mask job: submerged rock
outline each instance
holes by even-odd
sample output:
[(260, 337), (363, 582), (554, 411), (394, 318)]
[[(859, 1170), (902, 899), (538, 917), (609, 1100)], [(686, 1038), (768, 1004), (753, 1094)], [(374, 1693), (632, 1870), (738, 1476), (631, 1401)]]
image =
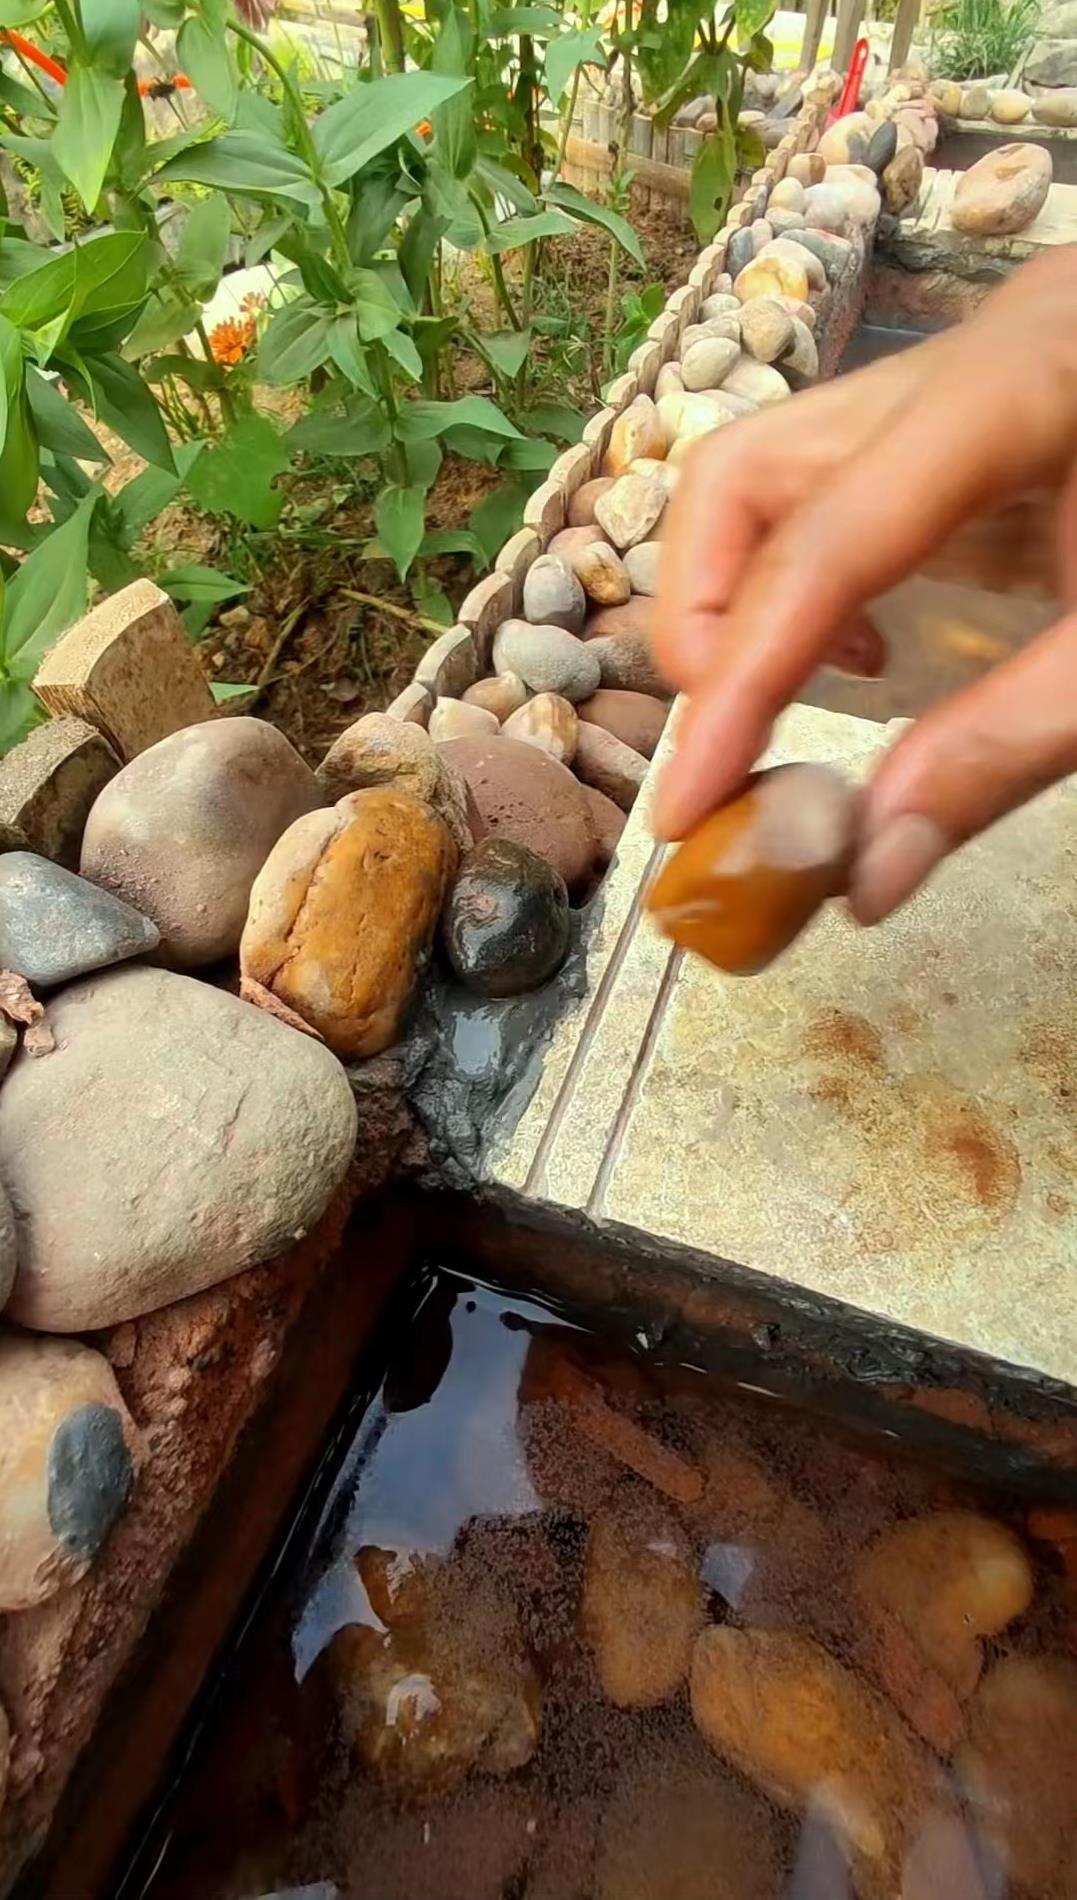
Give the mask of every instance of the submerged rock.
[(162, 956), (176, 968), (195, 968), (233, 953), (238, 945), (253, 881), (277, 839), (296, 818), (319, 807), (324, 800), (313, 773), (277, 728), (252, 717), (235, 717), (190, 726), (168, 736), (135, 757), (102, 790), (91, 809), (83, 839), (80, 872), (151, 919), (160, 932)]
[(752, 974), (764, 968), (790, 944), (826, 900), (844, 890), (852, 845), (854, 794), (836, 774), (821, 765), (790, 765), (757, 772), (741, 795), (706, 818), (667, 861), (647, 896), (647, 907), (659, 926), (677, 943), (732, 974)]
[(322, 1037), (336, 1054), (350, 1059), (377, 1054), (397, 1040), (415, 984), (429, 954), (447, 884), (455, 871), (458, 852), (447, 826), (430, 807), (409, 794), (386, 785), (351, 793), (332, 808), (301, 818), (281, 837), (255, 882), (239, 952), (246, 995), (264, 990)]
[(975, 1821), (1020, 1890), (1050, 1900), (1070, 1900), (1077, 1863), (1077, 1663), (1056, 1656), (1010, 1656), (997, 1663), (985, 1676), (969, 1707), (969, 1737), (955, 1760), (958, 1776)]
[(545, 752), (500, 733), (487, 740), (455, 740), (444, 749), (468, 783), (487, 833), (523, 844), (555, 867), (571, 892), (585, 882), (591, 870), (595, 843), (583, 790), (570, 770)]
[(598, 1514), (590, 1526), (580, 1609), (580, 1632), (593, 1654), (599, 1680), (606, 1696), (620, 1707), (650, 1707), (672, 1697), (687, 1677), (694, 1639), (703, 1621), (703, 1603), (694, 1554), (680, 1522), (641, 1485), (631, 1483), (620, 1486), (612, 1505)]
[(102, 1355), (73, 1340), (32, 1337), (11, 1332), (0, 1335), (0, 1611), (29, 1609), (77, 1580), (89, 1568), (127, 1502), (133, 1482), (134, 1427), (122, 1400), (111, 1366)]
[(520, 994), (544, 984), (562, 965), (570, 942), (570, 912), (566, 885), (550, 864), (525, 846), (505, 838), (488, 837), (464, 859), (447, 901), (442, 923), (443, 944), (454, 973), (469, 989), (496, 998)]
[(0, 1170), (19, 1219), (19, 1268), (7, 1312), (24, 1326), (70, 1333), (113, 1325), (197, 1292), (287, 1249), (319, 1220), (346, 1171), (354, 1149), (357, 1113), (347, 1078), (327, 1050), (221, 990), (162, 970), (133, 965), (84, 979), (56, 995), (48, 1010), (57, 1048), (44, 1059), (19, 1053), (0, 1092)]
[(157, 926), (130, 905), (82, 877), (30, 852), (13, 851), (0, 855), (0, 967), (20, 973), (33, 985), (47, 987), (157, 949), (161, 937)]
[(596, 1862), (595, 1900), (780, 1900), (785, 1890), (780, 1838), (772, 1811), (708, 1755), (699, 1740), (668, 1736), (658, 1745), (643, 1745), (623, 1762), (611, 1797), (604, 1805)]
[(1045, 146), (1028, 143), (1006, 145), (980, 159), (959, 177), (951, 208), (951, 224), (960, 232), (980, 236), (1000, 236), (1018, 233), (1032, 223), (1045, 203), (1052, 180), (1052, 159)]

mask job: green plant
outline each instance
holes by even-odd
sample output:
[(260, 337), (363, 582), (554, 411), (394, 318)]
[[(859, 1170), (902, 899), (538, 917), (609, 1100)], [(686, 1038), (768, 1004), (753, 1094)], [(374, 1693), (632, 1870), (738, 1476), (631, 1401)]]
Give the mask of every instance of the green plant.
[(1035, 30), (1040, 10), (1039, 0), (955, 0), (936, 14), (931, 45), (934, 69), (955, 79), (970, 79), (1009, 72), (1015, 67)]
[(626, 293), (621, 300), (622, 321), (612, 336), (612, 365), (617, 374), (624, 370), (632, 353), (645, 339), (650, 326), (663, 310), (666, 299), (665, 287), (657, 281), (639, 290)]

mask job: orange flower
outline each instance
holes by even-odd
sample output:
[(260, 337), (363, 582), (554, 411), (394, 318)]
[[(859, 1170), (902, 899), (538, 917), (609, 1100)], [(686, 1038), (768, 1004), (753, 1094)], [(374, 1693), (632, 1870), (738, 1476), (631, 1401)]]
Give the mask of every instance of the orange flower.
[(250, 315), (238, 320), (225, 320), (215, 326), (209, 337), (210, 351), (215, 362), (222, 366), (233, 366), (239, 363), (255, 340), (256, 328), (254, 317)]
[(430, 119), (422, 119), (415, 129), (418, 136), (425, 139), (430, 137), (433, 129)]

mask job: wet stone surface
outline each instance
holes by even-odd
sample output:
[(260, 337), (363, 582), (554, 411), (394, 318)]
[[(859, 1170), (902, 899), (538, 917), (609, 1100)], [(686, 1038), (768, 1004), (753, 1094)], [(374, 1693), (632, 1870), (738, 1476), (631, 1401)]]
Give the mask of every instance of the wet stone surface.
[(9, 852), (0, 857), (0, 967), (19, 972), (32, 984), (46, 987), (155, 950), (161, 939), (156, 925), (138, 910), (93, 883), (33, 853)]
[(567, 952), (570, 938), (569, 900), (564, 881), (548, 863), (525, 846), (492, 836), (478, 845), (462, 863), (442, 918), (443, 944), (454, 972), (469, 989), (491, 997), (511, 996), (539, 987), (559, 968)]

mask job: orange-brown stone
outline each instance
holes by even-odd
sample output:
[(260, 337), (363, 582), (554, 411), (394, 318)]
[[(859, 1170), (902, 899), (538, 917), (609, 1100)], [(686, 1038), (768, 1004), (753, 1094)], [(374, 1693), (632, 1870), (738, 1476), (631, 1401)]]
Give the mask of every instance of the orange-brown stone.
[(456, 869), (457, 850), (445, 823), (423, 802), (390, 786), (352, 792), (329, 810), (311, 813), (293, 824), (279, 840), (255, 882), (240, 951), (245, 991), (256, 1002), (260, 988), (301, 1018), (343, 1059), (378, 1054), (396, 1039), (418, 975), (428, 957), (446, 886)]

